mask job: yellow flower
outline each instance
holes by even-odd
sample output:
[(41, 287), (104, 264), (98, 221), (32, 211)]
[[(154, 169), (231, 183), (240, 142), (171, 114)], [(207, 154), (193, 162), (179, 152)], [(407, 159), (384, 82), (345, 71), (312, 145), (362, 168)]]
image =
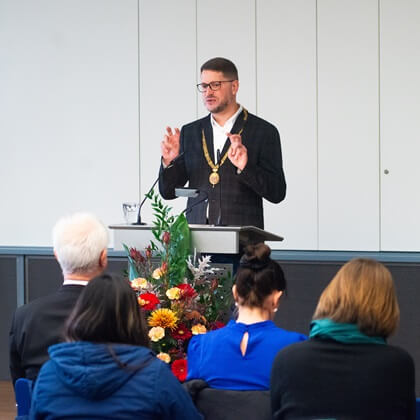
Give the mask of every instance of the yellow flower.
[(159, 341), (159, 340), (165, 336), (165, 329), (159, 326), (158, 327), (154, 327), (150, 329), (148, 334), (150, 339), (155, 342)]
[(164, 362), (169, 364), (171, 360), (170, 355), (168, 353), (160, 352), (156, 357)]
[(148, 319), (149, 325), (153, 327), (158, 327), (174, 329), (177, 326), (178, 318), (174, 312), (170, 309), (162, 308), (163, 309), (158, 309), (152, 312)]
[(153, 271), (152, 276), (155, 280), (160, 279), (163, 275), (164, 273), (162, 269), (161, 268), (157, 268)]
[(166, 292), (167, 297), (172, 300), (176, 300), (180, 298), (181, 294), (181, 292), (179, 288), (178, 287), (175, 287), (168, 289)]
[(148, 283), (146, 279), (144, 278), (138, 277), (140, 278), (136, 278), (131, 281), (131, 287), (136, 290), (143, 288), (146, 288), (148, 285)]
[(193, 335), (204, 334), (207, 332), (206, 327), (204, 325), (200, 324), (195, 324), (191, 329)]

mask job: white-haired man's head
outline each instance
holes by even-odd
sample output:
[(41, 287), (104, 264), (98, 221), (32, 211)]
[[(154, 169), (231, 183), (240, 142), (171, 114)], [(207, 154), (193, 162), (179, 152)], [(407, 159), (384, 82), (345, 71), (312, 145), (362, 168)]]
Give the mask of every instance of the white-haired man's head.
[(89, 277), (98, 275), (105, 269), (107, 262), (108, 233), (105, 227), (93, 214), (87, 213), (77, 213), (59, 219), (53, 230), (53, 243), (55, 255), (62, 269), (64, 277), (71, 275), (75, 275), (81, 277)]

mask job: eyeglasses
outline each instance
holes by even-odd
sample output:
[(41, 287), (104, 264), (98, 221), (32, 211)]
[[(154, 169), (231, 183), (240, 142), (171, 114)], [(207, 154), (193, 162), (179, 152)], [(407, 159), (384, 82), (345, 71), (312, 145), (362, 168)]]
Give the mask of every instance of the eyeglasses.
[(213, 91), (219, 90), (221, 87), (222, 83), (227, 82), (232, 82), (235, 80), (225, 80), (223, 81), (215, 81), (208, 83), (203, 83), (197, 84), (197, 89), (198, 87), (199, 92), (204, 92), (209, 88)]

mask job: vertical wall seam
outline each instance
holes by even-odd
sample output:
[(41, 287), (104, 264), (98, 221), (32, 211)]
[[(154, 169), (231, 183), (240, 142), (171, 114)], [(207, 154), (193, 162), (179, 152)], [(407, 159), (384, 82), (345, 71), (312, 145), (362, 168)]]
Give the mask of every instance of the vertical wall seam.
[(259, 0), (254, 0), (254, 37), (255, 59), (255, 111), (257, 116), (258, 114), (258, 46), (257, 31), (258, 27), (257, 18), (257, 1)]
[(26, 303), (26, 298), (25, 300), (26, 291), (25, 293), (27, 283), (25, 273), (25, 255), (17, 255), (16, 258), (16, 294), (17, 300), (16, 302), (18, 307)]
[(379, 162), (378, 167), (379, 174), (378, 175), (378, 185), (379, 189), (378, 194), (378, 220), (379, 245), (379, 252), (382, 248), (382, 211), (381, 213), (382, 205), (382, 162), (381, 157), (382, 153), (381, 144), (381, 36), (380, 13), (381, 9), (380, 4), (380, 0), (377, 1), (378, 8), (378, 158)]
[(316, 91), (315, 93), (316, 97), (315, 101), (316, 101), (315, 115), (316, 123), (315, 135), (316, 139), (316, 167), (317, 189), (317, 194), (316, 198), (317, 204), (317, 249), (320, 250), (320, 227), (319, 190), (320, 183), (319, 180), (319, 111), (319, 73), (318, 40), (318, 0), (315, 0), (315, 67)]
[[(195, 71), (196, 76), (194, 77), (197, 77), (199, 65), (198, 60), (198, 0), (195, 0), (195, 60), (196, 64)], [(195, 91), (195, 105), (196, 111), (195, 109), (196, 114), (196, 118), (198, 118), (198, 101), (199, 101), (197, 93)], [(198, 83), (200, 83), (199, 80)]]
[(141, 88), (141, 78), (140, 74), (141, 70), (141, 64), (140, 41), (140, 1), (142, 0), (137, 0), (137, 61), (138, 87), (137, 91), (138, 97), (138, 146), (139, 166), (138, 181), (139, 179), (138, 202), (141, 202), (141, 196), (142, 198), (141, 190), (142, 192), (141, 183), (141, 166), (142, 168), (141, 159), (141, 102), (140, 98)]

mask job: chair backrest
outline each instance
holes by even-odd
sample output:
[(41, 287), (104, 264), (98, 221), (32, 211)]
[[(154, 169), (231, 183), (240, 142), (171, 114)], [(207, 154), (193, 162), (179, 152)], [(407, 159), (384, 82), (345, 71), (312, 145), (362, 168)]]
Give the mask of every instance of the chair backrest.
[[(190, 381), (190, 384), (186, 383), (184, 386), (190, 393), (198, 410), (203, 414), (206, 420), (235, 420), (239, 419), (244, 420), (272, 420), (270, 395), (270, 391), (237, 391), (216, 389), (203, 385), (197, 386), (197, 381)], [(204, 380), (200, 382), (205, 384)], [(196, 382), (191, 385), (192, 382)]]
[(24, 378), (19, 378), (15, 383), (15, 394), (17, 411), (17, 415), (16, 419), (22, 419), (29, 415), (31, 404), (32, 391), (33, 383), (31, 380)]
[(420, 398), (416, 398), (416, 420), (420, 420)]

